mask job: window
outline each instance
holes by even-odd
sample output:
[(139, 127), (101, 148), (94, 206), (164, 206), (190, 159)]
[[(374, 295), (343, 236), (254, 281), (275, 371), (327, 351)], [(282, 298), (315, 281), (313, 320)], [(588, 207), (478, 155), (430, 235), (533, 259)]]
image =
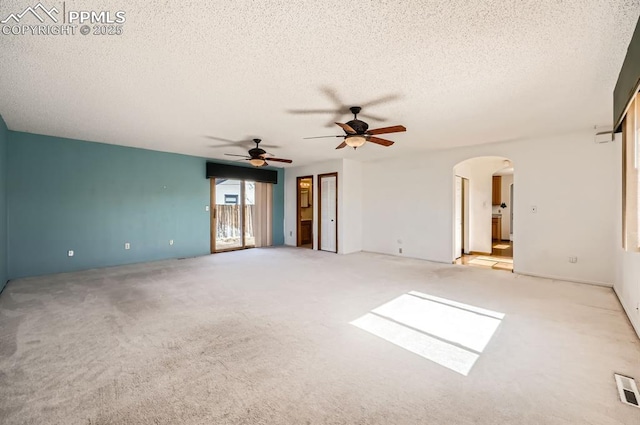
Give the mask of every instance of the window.
[(640, 171), (640, 97), (637, 93), (629, 106), (622, 125), (623, 133), (623, 229), (623, 246), (626, 251), (640, 251), (640, 238), (639, 234), (640, 224)]

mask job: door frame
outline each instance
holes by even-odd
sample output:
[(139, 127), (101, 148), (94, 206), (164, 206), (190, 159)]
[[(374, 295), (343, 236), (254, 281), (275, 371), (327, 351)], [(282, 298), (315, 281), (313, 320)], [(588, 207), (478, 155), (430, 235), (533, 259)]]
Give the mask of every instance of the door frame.
[(470, 228), (470, 207), (469, 198), (470, 192), (469, 188), (470, 182), (468, 178), (462, 177), (462, 253), (463, 255), (470, 252), (469, 242), (470, 238), (469, 232)]
[(210, 202), (209, 206), (210, 218), (210, 253), (212, 254), (253, 248), (256, 246), (246, 246), (246, 238), (245, 234), (246, 228), (245, 203), (246, 187), (246, 179), (231, 179), (241, 181), (239, 200), (241, 201), (239, 204), (242, 224), (241, 233), (241, 246), (237, 247), (220, 250), (216, 250), (217, 211), (216, 205), (216, 180), (220, 177), (210, 177)]
[(514, 231), (513, 233), (514, 221), (514, 207), (513, 209), (514, 201), (514, 184), (513, 181), (510, 185), (509, 190), (509, 203), (510, 201), (509, 220), (510, 225), (509, 232), (509, 241), (511, 242), (513, 241), (513, 237)]
[[(311, 189), (310, 194), (311, 204), (313, 208), (314, 204), (313, 202), (314, 196), (314, 180), (315, 180), (313, 175), (309, 175), (305, 176), (300, 176), (296, 178), (296, 247), (302, 246), (301, 239), (301, 191), (300, 182), (304, 179), (310, 179), (312, 183), (310, 189)], [(312, 219), (312, 250), (313, 248), (313, 234), (315, 221), (315, 209)]]
[(216, 253), (216, 239), (217, 219), (216, 215), (217, 211), (216, 206), (216, 177), (210, 177), (210, 203), (209, 207), (210, 217), (210, 253), (212, 254)]
[[(321, 249), (322, 223), (322, 178), (335, 177), (336, 188), (335, 193), (335, 234), (336, 246), (335, 253), (338, 253), (338, 172), (334, 172), (330, 173), (320, 174), (317, 176), (318, 180), (318, 245), (318, 250), (323, 250)], [(331, 251), (325, 251), (328, 252), (333, 252)]]

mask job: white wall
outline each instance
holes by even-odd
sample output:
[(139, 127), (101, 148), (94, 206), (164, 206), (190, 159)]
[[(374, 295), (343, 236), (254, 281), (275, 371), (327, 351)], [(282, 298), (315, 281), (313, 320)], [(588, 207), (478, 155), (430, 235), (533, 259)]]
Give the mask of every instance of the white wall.
[(469, 179), (469, 215), (469, 241), (470, 251), (487, 253), (491, 253), (492, 249), (492, 177), (494, 173), (504, 167), (503, 162), (508, 158), (491, 156), (468, 159), (458, 164), (453, 168), (453, 174)]
[[(566, 135), (533, 140), (477, 146), (434, 152), (416, 157), (397, 158), (363, 164), (363, 250), (398, 255), (398, 247), (402, 245), (405, 256), (449, 263), (453, 260), (453, 166), (467, 159), (480, 156), (497, 156), (509, 158), (514, 163), (516, 181), (514, 231), (514, 264), (515, 272), (612, 286), (615, 277), (613, 244), (615, 239), (610, 222), (619, 209), (612, 186), (620, 179), (616, 174), (616, 148), (614, 144), (594, 144), (592, 130)], [(568, 262), (568, 256), (578, 256), (578, 262), (574, 264)], [(534, 204), (539, 211), (535, 214), (529, 211)], [(397, 186), (398, 180), (406, 184)]]
[(342, 188), (343, 194), (342, 203), (344, 207), (342, 216), (339, 219), (339, 224), (342, 228), (343, 239), (341, 244), (342, 248), (339, 252), (346, 254), (362, 251), (362, 224), (364, 212), (362, 202), (363, 202), (362, 193), (362, 163), (356, 161), (344, 159), (343, 162)]
[(319, 217), (317, 197), (318, 193), (318, 182), (317, 175), (336, 172), (338, 173), (338, 249), (339, 253), (343, 253), (344, 234), (342, 225), (344, 204), (343, 203), (344, 182), (343, 173), (343, 160), (339, 159), (305, 166), (288, 168), (285, 171), (284, 201), (285, 205), (285, 221), (284, 225), (285, 231), (285, 245), (296, 246), (297, 240), (296, 205), (297, 197), (297, 177), (314, 175), (313, 182), (313, 200), (312, 204), (314, 213), (313, 232), (313, 245), (314, 249), (318, 249), (317, 238), (318, 234), (317, 227)]
[(617, 179), (616, 202), (617, 207), (614, 233), (616, 236), (613, 250), (616, 254), (616, 270), (614, 286), (615, 291), (629, 318), (639, 337), (640, 337), (640, 253), (636, 252), (625, 252), (622, 248), (622, 192), (621, 188), (622, 174), (621, 168), (622, 148), (621, 138), (617, 137), (615, 145), (616, 151), (616, 157), (615, 162)]
[(317, 175), (338, 172), (338, 254), (348, 254), (362, 250), (362, 220), (363, 215), (362, 200), (362, 163), (351, 160), (342, 159), (305, 166), (289, 168), (285, 170), (285, 245), (296, 246), (296, 183), (297, 177), (314, 175), (314, 200), (313, 204), (314, 212), (314, 249), (318, 249), (317, 238), (317, 227), (319, 215), (317, 208), (318, 182)]

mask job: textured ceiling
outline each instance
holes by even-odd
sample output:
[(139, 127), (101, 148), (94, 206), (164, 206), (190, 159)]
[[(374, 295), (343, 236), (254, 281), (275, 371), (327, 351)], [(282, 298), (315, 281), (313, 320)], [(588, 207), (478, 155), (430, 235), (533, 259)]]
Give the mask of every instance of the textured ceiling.
[[(241, 146), (211, 147), (223, 143), (204, 136), (238, 140), (257, 135), (275, 147), (268, 151), (294, 160), (294, 166), (331, 158), (374, 159), (442, 148), (528, 138), (610, 124), (613, 88), (640, 11), (640, 0), (581, 0), (405, 1), (181, 1), (66, 1), (66, 10), (125, 10), (127, 19), (122, 35), (26, 36), (0, 35), (0, 111), (11, 130), (23, 131), (223, 159), (223, 153), (243, 153)], [(366, 103), (386, 96), (396, 99), (365, 108), (362, 112), (388, 119), (384, 122), (367, 118), (371, 128), (403, 123), (409, 131), (389, 138), (397, 142), (390, 149), (368, 144), (356, 151), (348, 149), (334, 150), (340, 139), (302, 140), (307, 136), (340, 134), (340, 128), (326, 128), (333, 114), (302, 115), (289, 112), (298, 109), (332, 109), (337, 101), (346, 105)], [(0, 1), (0, 19), (38, 2)], [(62, 9), (62, 2), (42, 2)]]

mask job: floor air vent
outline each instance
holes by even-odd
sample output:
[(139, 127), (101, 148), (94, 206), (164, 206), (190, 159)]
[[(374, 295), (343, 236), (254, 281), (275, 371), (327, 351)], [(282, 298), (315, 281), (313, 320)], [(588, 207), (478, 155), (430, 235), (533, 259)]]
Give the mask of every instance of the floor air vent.
[(617, 385), (619, 392), (620, 398), (623, 403), (640, 408), (640, 395), (634, 379), (632, 378), (617, 374), (614, 374)]

